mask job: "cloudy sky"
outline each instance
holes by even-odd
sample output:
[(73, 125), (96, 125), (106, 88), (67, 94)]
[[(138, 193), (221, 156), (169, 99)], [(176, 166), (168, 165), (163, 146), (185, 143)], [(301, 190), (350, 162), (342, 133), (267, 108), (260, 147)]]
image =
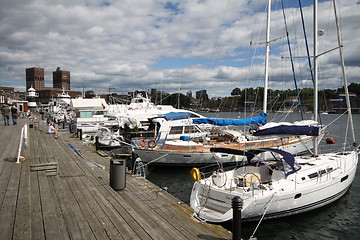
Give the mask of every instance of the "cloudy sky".
[[(45, 69), (45, 86), (52, 87), (52, 73), (58, 67), (71, 72), (71, 90), (93, 90), (99, 93), (107, 92), (108, 87), (116, 88), (113, 92), (124, 92), (154, 88), (168, 92), (207, 90), (210, 97), (230, 95), (233, 88), (255, 87), (263, 85), (264, 65), (264, 46), (266, 18), (266, 0), (247, 0), (114, 0), (0, 0), (0, 86), (11, 86), (24, 91), (25, 83), (25, 68), (40, 67)], [(288, 89), (294, 86), (287, 42), (281, 1), (273, 0), (271, 20), (271, 47), (269, 87), (275, 89)], [(337, 0), (348, 81), (358, 83), (360, 72), (360, 27), (360, 0)], [(283, 0), (286, 20), (293, 56), (300, 57), (306, 56), (304, 36), (302, 28), (298, 0)], [(319, 1), (319, 29), (326, 31), (319, 39), (319, 53), (337, 47), (337, 42), (333, 13), (332, 1)], [(340, 88), (341, 69), (338, 56), (340, 51), (335, 50), (319, 58), (319, 70), (320, 88)], [(294, 66), (299, 87), (311, 87), (311, 82), (308, 63), (305, 58), (294, 58)], [(312, 0), (301, 0), (303, 9), (310, 52), (312, 52)]]

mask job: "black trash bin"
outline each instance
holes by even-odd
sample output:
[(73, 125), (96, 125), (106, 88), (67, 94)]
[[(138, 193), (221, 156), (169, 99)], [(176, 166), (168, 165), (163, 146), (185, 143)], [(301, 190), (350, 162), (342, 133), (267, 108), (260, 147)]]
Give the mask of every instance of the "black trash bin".
[(124, 189), (126, 185), (126, 160), (118, 159), (111, 159), (110, 162), (110, 186), (116, 191), (118, 191)]

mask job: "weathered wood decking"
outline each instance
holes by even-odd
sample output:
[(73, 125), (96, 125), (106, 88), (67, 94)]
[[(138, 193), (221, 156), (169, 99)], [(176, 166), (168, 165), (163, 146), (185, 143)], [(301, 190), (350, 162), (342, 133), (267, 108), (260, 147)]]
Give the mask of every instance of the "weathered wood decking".
[[(231, 234), (221, 227), (197, 222), (191, 218), (192, 211), (188, 205), (178, 204), (179, 200), (143, 178), (129, 175), (126, 176), (126, 189), (119, 191), (114, 191), (109, 185), (109, 158), (101, 156), (95, 152), (95, 148), (87, 146), (67, 132), (60, 132), (60, 137), (56, 139), (50, 135), (46, 134), (47, 126), (40, 120), (40, 128), (29, 128), (29, 146), (21, 152), (26, 159), (20, 163), (15, 163), (19, 142), (21, 128), (28, 119), (20, 119), (18, 125), (4, 126), (2, 121), (0, 125), (0, 239), (231, 239)], [(57, 172), (49, 177), (44, 165), (36, 165), (50, 163), (49, 167), (57, 164)], [(70, 143), (82, 152), (83, 158), (77, 155), (68, 145)], [(94, 162), (105, 166), (105, 170), (93, 164)]]

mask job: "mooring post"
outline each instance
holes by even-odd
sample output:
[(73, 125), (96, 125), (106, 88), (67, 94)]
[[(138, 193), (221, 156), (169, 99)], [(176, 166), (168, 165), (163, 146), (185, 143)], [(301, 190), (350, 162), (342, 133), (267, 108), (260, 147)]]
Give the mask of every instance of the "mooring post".
[(241, 238), (241, 212), (243, 204), (243, 200), (238, 196), (236, 196), (232, 199), (233, 217), (232, 230), (233, 238), (231, 239), (236, 240), (240, 240)]
[(81, 128), (79, 132), (80, 136), (80, 140), (82, 140), (82, 130)]
[(97, 135), (95, 138), (95, 143), (96, 151), (100, 150), (99, 149), (99, 138)]

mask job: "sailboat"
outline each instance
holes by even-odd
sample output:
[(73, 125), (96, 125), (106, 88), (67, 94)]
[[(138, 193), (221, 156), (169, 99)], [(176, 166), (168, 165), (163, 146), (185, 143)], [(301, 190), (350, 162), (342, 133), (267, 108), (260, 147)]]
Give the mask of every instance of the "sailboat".
[[(144, 163), (148, 163), (160, 165), (166, 165), (189, 166), (215, 164), (219, 163), (224, 164), (231, 164), (246, 161), (246, 157), (240, 155), (225, 153), (214, 153), (209, 150), (216, 147), (234, 149), (245, 151), (251, 149), (270, 148), (274, 148), (287, 151), (293, 154), (302, 154), (310, 151), (313, 147), (313, 142), (319, 143), (325, 135), (325, 130), (323, 130), (317, 120), (304, 120), (292, 123), (285, 122), (275, 123), (268, 123), (266, 118), (267, 110), (269, 67), (270, 35), (270, 8), (268, 8), (267, 19), (265, 58), (264, 85), (264, 92), (263, 113), (256, 117), (245, 119), (222, 119), (204, 118), (192, 119), (192, 124), (196, 124), (200, 125), (205, 124), (215, 126), (213, 134), (201, 139), (193, 139), (187, 138), (168, 141), (167, 138), (161, 140), (156, 135), (154, 139), (141, 139), (133, 141), (135, 148), (135, 152)], [(251, 134), (245, 134), (239, 131), (229, 130), (224, 127), (229, 126), (243, 126), (250, 125), (256, 127), (256, 131), (251, 131)], [(273, 159), (273, 154), (266, 152), (262, 154), (267, 159)], [(140, 144), (140, 141), (151, 142), (151, 145), (145, 144)], [(161, 135), (171, 136), (171, 129), (170, 131)]]
[[(240, 151), (235, 149), (213, 148), (212, 152), (237, 154), (246, 157), (247, 161), (241, 166), (235, 169), (228, 171), (219, 170), (212, 173), (210, 177), (201, 180), (201, 174), (196, 169), (191, 172), (197, 180), (193, 186), (190, 199), (190, 204), (196, 216), (203, 220), (216, 223), (228, 221), (233, 219), (233, 212), (231, 202), (234, 197), (240, 197), (243, 203), (241, 217), (243, 221), (252, 221), (260, 219), (269, 219), (288, 216), (312, 210), (326, 205), (340, 198), (350, 187), (356, 173), (359, 148), (324, 154), (318, 154), (317, 144), (314, 142), (314, 155), (295, 157), (286, 151), (266, 148), (248, 151)], [(314, 55), (313, 59), (314, 65), (314, 116), (317, 115), (317, 28), (317, 2), (314, 0)], [(339, 48), (344, 80), (344, 87), (348, 96), (347, 85), (341, 48)], [(261, 152), (270, 152), (277, 157), (273, 160), (267, 160), (261, 157)], [(352, 117), (349, 98), (347, 97), (348, 117), (352, 127)], [(336, 7), (334, 1), (334, 10), (336, 16)], [(338, 34), (339, 45), (341, 47), (340, 38)], [(354, 132), (352, 128), (353, 138), (355, 143)]]

